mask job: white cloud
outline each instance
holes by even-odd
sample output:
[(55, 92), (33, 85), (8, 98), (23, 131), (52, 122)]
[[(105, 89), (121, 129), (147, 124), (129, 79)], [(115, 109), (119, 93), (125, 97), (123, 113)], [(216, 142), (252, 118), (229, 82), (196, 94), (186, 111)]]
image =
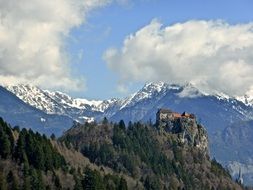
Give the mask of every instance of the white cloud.
[(129, 89), (127, 85), (123, 84), (120, 84), (120, 82), (117, 86), (117, 91), (122, 94), (126, 94), (129, 93)]
[(0, 0), (0, 84), (30, 83), (36, 85), (43, 86), (47, 88), (53, 87), (66, 89), (70, 88), (73, 90), (78, 89), (83, 86), (83, 79), (73, 77), (68, 62), (68, 56), (64, 49), (64, 40), (68, 35), (71, 29), (79, 26), (84, 23), (87, 13), (94, 8), (107, 4), (110, 0), (44, 0)]
[(222, 21), (213, 21), (193, 20), (183, 23), (178, 23), (165, 27), (158, 21), (153, 20), (150, 24), (142, 28), (137, 32), (126, 37), (124, 41), (123, 46), (119, 49), (109, 49), (104, 53), (104, 58), (111, 69), (119, 74), (121, 82), (136, 81), (165, 81), (175, 83), (181, 83), (190, 82), (209, 93), (217, 91), (233, 95), (239, 95), (243, 94), (253, 87), (253, 23), (231, 25)]

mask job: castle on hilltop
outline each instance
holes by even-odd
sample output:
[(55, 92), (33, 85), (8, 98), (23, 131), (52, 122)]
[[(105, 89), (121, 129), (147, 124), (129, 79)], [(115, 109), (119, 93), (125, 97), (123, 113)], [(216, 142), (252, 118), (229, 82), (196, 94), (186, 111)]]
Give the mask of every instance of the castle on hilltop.
[(179, 137), (181, 142), (184, 144), (188, 144), (188, 145), (197, 147), (205, 152), (209, 151), (208, 150), (208, 139), (206, 131), (203, 126), (197, 123), (195, 115), (184, 112), (182, 114), (172, 111), (168, 109), (158, 109), (157, 113), (156, 114), (156, 126), (159, 131), (168, 133), (175, 134)]
[(165, 125), (169, 122), (173, 120), (182, 118), (194, 120), (195, 122), (196, 118), (194, 114), (189, 114), (185, 112), (182, 113), (182, 114), (175, 112), (174, 112), (169, 109), (164, 109), (162, 108), (157, 110), (159, 111), (156, 114), (156, 124), (159, 125)]

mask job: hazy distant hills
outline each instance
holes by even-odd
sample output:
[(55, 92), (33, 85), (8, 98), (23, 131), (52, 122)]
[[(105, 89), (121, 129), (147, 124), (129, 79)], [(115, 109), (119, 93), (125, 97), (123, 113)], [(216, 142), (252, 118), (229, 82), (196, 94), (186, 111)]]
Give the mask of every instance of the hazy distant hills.
[(212, 153), (215, 155), (217, 159), (222, 161), (230, 170), (232, 175), (236, 177), (240, 168), (245, 177), (244, 181), (249, 184), (253, 186), (253, 148), (252, 150), (253, 144), (253, 120), (248, 121), (241, 121), (228, 126), (222, 131), (215, 134), (212, 139), (213, 143), (211, 148), (216, 152)]

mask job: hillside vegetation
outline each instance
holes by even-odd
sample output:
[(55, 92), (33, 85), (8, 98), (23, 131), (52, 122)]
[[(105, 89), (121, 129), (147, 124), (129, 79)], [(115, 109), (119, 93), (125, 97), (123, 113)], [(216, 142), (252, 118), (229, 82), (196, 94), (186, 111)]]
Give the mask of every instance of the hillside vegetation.
[(124, 122), (114, 123), (110, 123), (105, 119), (101, 124), (91, 124), (87, 123), (83, 125), (78, 124), (66, 132), (59, 140), (67, 145), (79, 151), (85, 156), (89, 158), (91, 162), (99, 166), (106, 166), (110, 168), (115, 172), (130, 176), (137, 181), (135, 189), (140, 189), (144, 187), (146, 189), (242, 189), (242, 187), (233, 182), (228, 172), (218, 163), (214, 160), (210, 160), (208, 153), (195, 144), (191, 144), (183, 143), (179, 133), (171, 133), (160, 129), (150, 124), (130, 123), (126, 127)]
[[(90, 165), (88, 159), (79, 155), (78, 152), (69, 149), (53, 140), (48, 139), (45, 135), (41, 135), (30, 130), (23, 129), (20, 131), (18, 127), (12, 128), (0, 118), (0, 190), (16, 190), (20, 189), (29, 190), (63, 189), (123, 189), (127, 189), (127, 184), (125, 179), (120, 175), (116, 175), (112, 172), (108, 172), (100, 171), (101, 168)], [(82, 165), (75, 158), (76, 154), (80, 156)], [(73, 158), (70, 161), (69, 158)], [(80, 166), (76, 168), (75, 166)]]
[[(87, 123), (83, 125), (77, 124), (65, 133), (60, 139), (56, 140), (53, 134), (50, 139), (45, 136), (26, 129), (21, 130), (17, 127), (12, 128), (0, 118), (0, 190), (12, 189), (37, 190), (55, 189), (96, 190), (107, 190), (144, 189), (150, 190), (169, 189), (243, 189), (243, 187), (233, 182), (227, 171), (223, 169), (221, 165), (214, 160), (210, 160), (207, 151), (200, 146), (201, 141), (197, 143), (188, 143), (182, 140), (181, 133), (172, 133), (151, 124), (129, 123), (127, 127), (123, 121), (116, 123), (110, 123), (105, 118), (101, 124), (91, 123)], [(197, 131), (193, 130), (196, 137), (201, 140), (205, 136), (203, 126), (197, 125)]]

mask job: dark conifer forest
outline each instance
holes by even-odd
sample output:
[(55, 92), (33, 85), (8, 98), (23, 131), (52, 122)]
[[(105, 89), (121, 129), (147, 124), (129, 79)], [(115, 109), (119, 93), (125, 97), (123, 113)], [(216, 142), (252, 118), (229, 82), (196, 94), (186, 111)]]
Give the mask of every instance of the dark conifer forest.
[(100, 123), (96, 123), (76, 124), (57, 140), (54, 134), (49, 138), (31, 130), (23, 129), (19, 129), (19, 127), (12, 127), (0, 118), (0, 190), (14, 189), (22, 189), (27, 190), (33, 189), (44, 190), (48, 189), (105, 190), (146, 189), (148, 190), (169, 189), (243, 189), (243, 187), (233, 181), (227, 171), (216, 160), (210, 160), (208, 153), (197, 148), (195, 145), (185, 144), (180, 141), (180, 135), (159, 130), (156, 125), (129, 122), (127, 125), (122, 120), (118, 123), (111, 123), (106, 119)]

